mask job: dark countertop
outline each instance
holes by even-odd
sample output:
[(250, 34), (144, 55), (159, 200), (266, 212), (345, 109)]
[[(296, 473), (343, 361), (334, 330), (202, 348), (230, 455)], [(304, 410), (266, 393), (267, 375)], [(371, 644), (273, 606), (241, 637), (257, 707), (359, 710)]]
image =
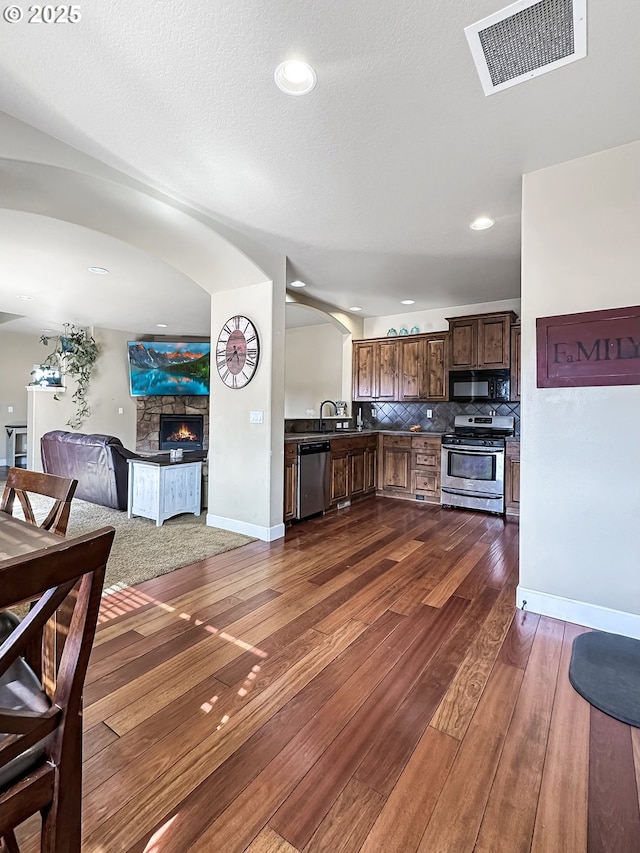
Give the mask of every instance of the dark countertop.
[(411, 436), (429, 436), (438, 438), (446, 433), (440, 432), (422, 430), (418, 432), (412, 432), (408, 430), (364, 430), (360, 431), (352, 430), (337, 431), (328, 433), (285, 433), (285, 442), (329, 441), (336, 439), (347, 437), (368, 436), (381, 434), (386, 435)]

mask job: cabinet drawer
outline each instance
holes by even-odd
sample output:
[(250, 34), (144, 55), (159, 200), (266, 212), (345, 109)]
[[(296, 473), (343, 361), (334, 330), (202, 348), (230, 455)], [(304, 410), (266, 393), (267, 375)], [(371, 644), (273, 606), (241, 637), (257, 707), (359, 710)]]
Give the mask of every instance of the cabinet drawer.
[(331, 440), (330, 445), (331, 454), (339, 454), (351, 451), (352, 445), (352, 440), (348, 438), (342, 438), (340, 439), (335, 439)]
[(388, 447), (404, 448), (408, 449), (411, 448), (411, 436), (393, 436), (383, 435), (383, 447), (387, 448)]
[(418, 471), (413, 471), (413, 477), (412, 490), (416, 493), (427, 493), (434, 496), (438, 494), (440, 485), (437, 471), (426, 472)]
[(413, 462), (414, 466), (425, 466), (425, 467), (437, 469), (439, 465), (440, 454), (441, 453), (429, 450), (418, 451), (413, 453)]
[(439, 452), (440, 450), (441, 442), (440, 438), (438, 438), (427, 436), (415, 436), (411, 438), (412, 448), (415, 450), (426, 449), (430, 451)]

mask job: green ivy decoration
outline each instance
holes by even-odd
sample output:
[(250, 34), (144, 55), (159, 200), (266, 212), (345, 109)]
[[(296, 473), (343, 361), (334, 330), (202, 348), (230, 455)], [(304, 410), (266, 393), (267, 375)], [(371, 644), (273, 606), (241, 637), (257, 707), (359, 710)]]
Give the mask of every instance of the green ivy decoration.
[(72, 324), (64, 324), (64, 332), (60, 335), (53, 337), (42, 335), (39, 341), (47, 347), (52, 339), (55, 343), (54, 349), (45, 359), (43, 364), (52, 367), (59, 367), (62, 374), (71, 376), (76, 382), (76, 390), (72, 396), (72, 400), (76, 407), (75, 413), (66, 424), (73, 429), (79, 429), (92, 412), (86, 398), (94, 365), (99, 353), (99, 348), (94, 338), (83, 329)]

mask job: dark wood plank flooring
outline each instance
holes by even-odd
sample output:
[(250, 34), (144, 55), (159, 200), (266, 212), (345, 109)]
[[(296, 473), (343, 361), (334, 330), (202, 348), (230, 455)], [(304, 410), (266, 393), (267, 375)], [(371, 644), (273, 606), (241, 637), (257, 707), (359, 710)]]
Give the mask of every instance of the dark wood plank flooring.
[[(105, 599), (85, 691), (84, 853), (242, 853), (445, 853), (583, 853), (638, 853), (640, 849), (640, 733), (594, 710), (570, 686), (567, 675), (573, 637), (585, 629), (514, 609), (518, 562), (518, 526), (498, 518), (385, 499), (371, 499), (329, 516), (296, 525), (279, 543), (255, 543), (158, 578)], [(34, 822), (21, 829), (26, 851), (35, 849)]]

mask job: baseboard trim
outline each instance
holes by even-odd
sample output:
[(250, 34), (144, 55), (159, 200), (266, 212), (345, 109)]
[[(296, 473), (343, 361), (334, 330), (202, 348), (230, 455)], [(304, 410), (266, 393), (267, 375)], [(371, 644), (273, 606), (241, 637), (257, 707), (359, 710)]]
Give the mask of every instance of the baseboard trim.
[(516, 592), (517, 597), (516, 604), (518, 608), (583, 626), (629, 637), (640, 639), (640, 615), (619, 611), (588, 603), (569, 599), (529, 589), (519, 585)]
[(276, 540), (285, 536), (285, 524), (282, 523), (269, 528), (207, 513), (206, 522), (208, 526), (216, 527), (233, 532), (244, 534), (268, 542)]

